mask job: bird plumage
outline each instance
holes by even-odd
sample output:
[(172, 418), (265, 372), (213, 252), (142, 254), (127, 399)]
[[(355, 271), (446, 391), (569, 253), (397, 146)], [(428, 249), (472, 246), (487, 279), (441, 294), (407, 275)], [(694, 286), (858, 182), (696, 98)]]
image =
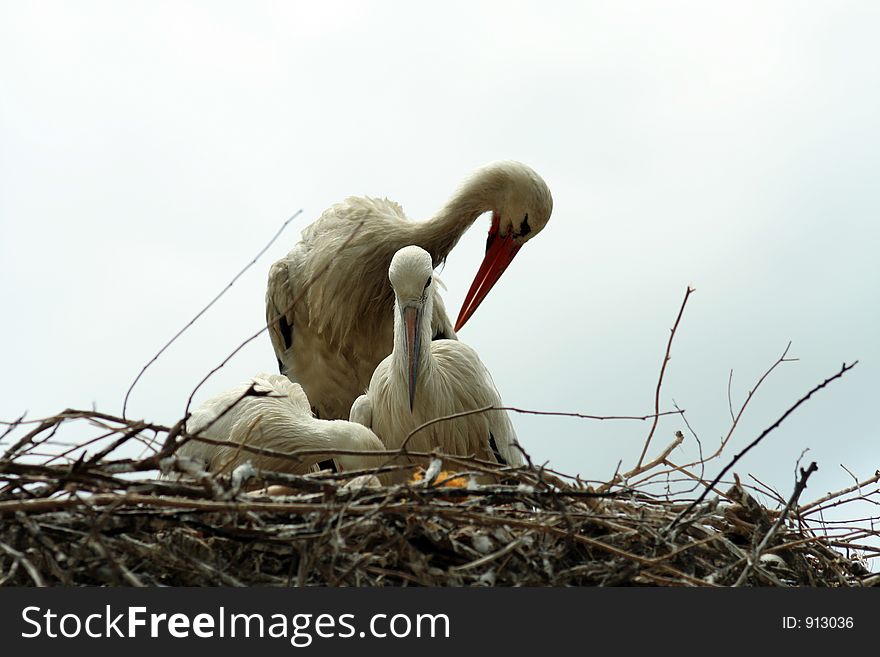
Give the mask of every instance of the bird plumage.
[[(386, 277), (391, 258), (398, 249), (414, 243), (428, 252), (435, 267), (443, 261), (465, 231), (483, 212), (493, 212), (486, 258), (458, 319), (458, 327), (469, 317), (523, 243), (541, 231), (552, 212), (552, 198), (544, 181), (530, 168), (514, 161), (492, 163), (476, 172), (432, 219), (422, 222), (409, 221), (399, 204), (385, 199), (353, 197), (332, 206), (302, 232), (301, 241), (270, 269), (266, 305), (270, 336), (282, 372), (301, 384), (320, 418), (347, 418), (353, 401), (364, 391), (378, 363), (392, 350), (393, 335), (391, 315), (394, 299)], [(456, 339), (456, 331), (438, 296), (431, 314), (431, 338)], [(503, 243), (504, 253), (489, 263), (489, 246), (494, 242), (497, 247)]]
[[(366, 393), (353, 404), (351, 419), (371, 427), (388, 449), (398, 449), (412, 430), (426, 422), (440, 417), (490, 406), (502, 407), (501, 398), (488, 371), (474, 349), (459, 341), (430, 339), (430, 318), (433, 304), (438, 297), (434, 288), (431, 256), (419, 247), (411, 246), (401, 250), (393, 257), (389, 273), (395, 295), (393, 351), (376, 368)], [(516, 435), (507, 413), (503, 411), (487, 411), (437, 423), (414, 434), (406, 447), (413, 451), (430, 451), (438, 447), (447, 454), (467, 455), (511, 465), (520, 465), (523, 457), (516, 445)]]
[(310, 404), (301, 386), (278, 374), (258, 374), (249, 381), (215, 396), (200, 405), (187, 420), (186, 431), (191, 434), (202, 432), (206, 438), (230, 442), (229, 446), (221, 446), (190, 440), (177, 449), (177, 455), (201, 460), (209, 472), (228, 472), (249, 461), (258, 469), (303, 474), (324, 459), (335, 458), (342, 470), (353, 470), (378, 466), (382, 457), (353, 455), (309, 454), (296, 460), (253, 453), (239, 448), (239, 444), (287, 453), (303, 450), (347, 450), (368, 451), (383, 450), (384, 446), (372, 431), (361, 425), (343, 420), (320, 420), (313, 417)]

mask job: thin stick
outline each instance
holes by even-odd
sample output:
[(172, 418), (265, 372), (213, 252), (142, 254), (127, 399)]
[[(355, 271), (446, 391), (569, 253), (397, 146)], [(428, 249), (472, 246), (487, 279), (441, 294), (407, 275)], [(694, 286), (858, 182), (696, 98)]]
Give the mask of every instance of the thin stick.
[(552, 416), (571, 417), (603, 421), (608, 420), (630, 420), (643, 421), (660, 416), (684, 414), (684, 410), (680, 409), (639, 416), (633, 415), (602, 416), (598, 415), (592, 415), (574, 412), (540, 411), (508, 406), (497, 406), (490, 405), (435, 418), (416, 427), (407, 435), (399, 450), (403, 450), (413, 435), (432, 425), (457, 418), (493, 411), (508, 411), (523, 414), (546, 416)]
[(696, 465), (703, 467), (705, 463), (720, 456), (726, 446), (731, 438), (744, 412), (752, 399), (762, 384), (773, 371), (780, 365), (784, 363), (797, 361), (800, 359), (794, 358), (786, 358), (791, 346), (791, 341), (789, 341), (781, 356), (764, 373), (749, 392), (746, 398), (732, 422), (731, 426), (726, 435), (722, 440), (717, 450), (712, 454), (704, 459), (684, 464), (684, 467), (692, 467)]
[(0, 549), (15, 559), (18, 563), (22, 564), (26, 571), (30, 576), (34, 583), (38, 587), (45, 587), (46, 585), (39, 572), (30, 560), (22, 553), (5, 543), (0, 542)]
[(637, 467), (621, 475), (617, 474), (612, 480), (598, 487), (597, 491), (604, 491), (609, 489), (621, 481), (627, 481), (633, 477), (652, 469), (664, 462), (668, 458), (672, 451), (678, 447), (684, 441), (684, 436), (681, 431), (676, 431), (674, 439), (655, 459), (648, 463)]
[(796, 483), (793, 493), (777, 519), (765, 536), (755, 549), (752, 556), (748, 559), (746, 565), (734, 585), (735, 586), (741, 586), (746, 580), (750, 572), (760, 560), (760, 555), (764, 551), (787, 518), (788, 514), (797, 502), (798, 498), (806, 487), (809, 476), (819, 468), (815, 462), (811, 462), (810, 466), (806, 470), (800, 467), (800, 478)]
[(669, 529), (675, 528), (676, 524), (706, 498), (709, 492), (740, 459), (754, 447), (758, 445), (768, 434), (774, 430), (793, 412), (802, 404), (811, 398), (813, 394), (824, 388), (833, 381), (841, 377), (860, 361), (855, 361), (849, 365), (843, 363), (840, 371), (834, 375), (826, 379), (812, 389), (792, 406), (778, 419), (740, 452), (727, 464), (700, 496), (681, 512), (671, 524)]
[[(331, 258), (328, 262), (307, 281), (300, 293), (289, 305), (284, 311), (267, 323), (237, 346), (223, 361), (211, 370), (201, 379), (192, 391), (188, 398), (184, 413), (185, 418), (189, 416), (189, 410), (194, 396), (204, 383), (227, 364), (238, 352), (258, 337), (283, 315), (293, 309), (306, 294), (313, 283), (324, 274), (336, 260)], [(351, 242), (364, 224), (364, 220), (360, 220), (347, 238), (338, 249), (337, 253), (342, 252)]]
[(806, 512), (824, 503), (836, 498), (861, 489), (861, 488), (880, 481), (880, 469), (873, 476), (854, 485), (849, 487), (826, 495), (814, 501), (799, 507), (798, 512), (800, 516)]
[(636, 469), (641, 467), (647, 452), (658, 423), (659, 413), (660, 393), (667, 363), (670, 359), (670, 353), (673, 340), (689, 297), (696, 290), (688, 286), (677, 317), (671, 331), (668, 342), (655, 393), (655, 413), (653, 422), (637, 464)]
[(571, 417), (603, 421), (608, 420), (625, 420), (644, 421), (670, 415), (681, 415), (685, 413), (685, 409), (679, 409), (643, 415), (593, 415), (574, 412), (550, 411), (543, 411), (526, 409), (508, 406), (500, 406), (498, 407), (491, 407), (491, 410), (509, 411), (522, 414), (527, 414), (543, 416), (550, 416)]
[(146, 371), (169, 347), (227, 292), (248, 269), (255, 264), (260, 257), (268, 250), (291, 222), (304, 211), (300, 209), (286, 220), (271, 239), (243, 269), (239, 271), (227, 285), (181, 329), (145, 364), (129, 387), (125, 395), (122, 410), (122, 417), (125, 418), (128, 400), (133, 389)]
[(728, 406), (729, 411), (732, 422), (736, 422), (736, 418), (733, 409), (731, 387), (732, 389), (732, 382), (734, 371), (735, 370), (731, 369), (729, 375), (727, 390)]

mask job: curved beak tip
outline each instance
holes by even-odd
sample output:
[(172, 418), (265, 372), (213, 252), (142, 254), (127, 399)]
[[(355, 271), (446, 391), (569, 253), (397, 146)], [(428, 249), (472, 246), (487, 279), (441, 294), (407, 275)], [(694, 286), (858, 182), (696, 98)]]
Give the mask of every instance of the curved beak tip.
[(455, 332), (460, 330), (477, 309), (517, 254), (522, 245), (514, 243), (512, 234), (502, 237), (496, 237), (490, 245), (467, 294), (464, 300), (454, 327)]

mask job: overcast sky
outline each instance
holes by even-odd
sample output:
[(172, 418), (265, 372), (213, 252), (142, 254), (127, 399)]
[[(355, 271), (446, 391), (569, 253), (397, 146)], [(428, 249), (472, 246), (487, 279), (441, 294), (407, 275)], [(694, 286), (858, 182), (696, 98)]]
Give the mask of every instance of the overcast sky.
[[(129, 415), (167, 424), (179, 419), (192, 386), (263, 322), (267, 267), (294, 246), (300, 230), (332, 203), (354, 193), (390, 197), (415, 218), (429, 218), (470, 171), (494, 159), (517, 158), (542, 173), (555, 199), (549, 227), (527, 245), (459, 337), (479, 350), (507, 403), (525, 408), (605, 414), (650, 414), (665, 344), (687, 285), (695, 287), (673, 347), (661, 400), (664, 411), (677, 401), (707, 448), (714, 448), (729, 426), (727, 383), (731, 368), (736, 405), (791, 340), (793, 357), (766, 381), (740, 425), (732, 449), (740, 449), (815, 384), (856, 358), (861, 364), (788, 418), (739, 468), (789, 493), (801, 450), (820, 465), (805, 498), (852, 484), (841, 463), (863, 479), (880, 466), (878, 435), (880, 143), (880, 7), (877, 3), (447, 2), (433, 6), (402, 2), (2, 2), (0, 6), (0, 330), (0, 418), (49, 415), (71, 406), (120, 412), (125, 389), (151, 355), (249, 261), (294, 210), (304, 211), (256, 266), (148, 372), (131, 397)], [(515, 416), (519, 437), (538, 462), (600, 480), (638, 458), (649, 424)], [(448, 309), (456, 313), (482, 256), (488, 219), (471, 228), (442, 271)], [(264, 334), (208, 382), (197, 401), (276, 365), (269, 340)], [(683, 424), (679, 418), (664, 418), (654, 441), (659, 450)], [(684, 455), (695, 454), (689, 434)]]

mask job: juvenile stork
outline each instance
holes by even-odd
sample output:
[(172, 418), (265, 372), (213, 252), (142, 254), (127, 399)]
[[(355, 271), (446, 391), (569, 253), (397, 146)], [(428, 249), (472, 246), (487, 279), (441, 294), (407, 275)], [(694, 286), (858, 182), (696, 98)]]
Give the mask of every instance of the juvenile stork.
[[(398, 251), (391, 261), (389, 276), (395, 297), (393, 351), (377, 367), (371, 379), (367, 393), (356, 400), (352, 408), (351, 419), (370, 427), (389, 450), (399, 448), (412, 430), (426, 422), (444, 416), (488, 406), (502, 406), (502, 401), (489, 373), (473, 349), (460, 341), (432, 340), (431, 325), (432, 307), (438, 297), (435, 293), (431, 255), (419, 247), (409, 246)], [(406, 448), (414, 451), (430, 451), (438, 447), (445, 453), (463, 456), (473, 454), (480, 458), (510, 465), (522, 465), (522, 455), (516, 444), (516, 435), (507, 413), (503, 411), (490, 411), (436, 423), (414, 434)]]
[[(204, 430), (205, 437), (230, 443), (221, 447), (191, 439), (177, 450), (178, 455), (202, 460), (208, 472), (231, 471), (249, 460), (255, 468), (302, 475), (324, 459), (335, 458), (341, 470), (354, 470), (381, 465), (381, 457), (353, 455), (308, 454), (297, 460), (258, 454), (241, 449), (238, 444), (289, 453), (301, 450), (345, 450), (372, 451), (385, 449), (374, 433), (364, 426), (343, 420), (320, 420), (313, 417), (309, 401), (299, 385), (279, 374), (257, 374), (251, 380), (206, 401), (193, 412), (186, 425), (187, 432), (191, 434)], [(253, 392), (246, 394), (252, 386)]]
[(492, 213), (485, 258), (480, 266), (453, 327), (438, 296), (429, 315), (431, 338), (456, 339), (456, 334), (479, 305), (524, 244), (544, 228), (552, 212), (552, 198), (546, 183), (530, 168), (513, 160), (492, 163), (475, 172), (432, 219), (422, 222), (409, 221), (398, 204), (386, 199), (352, 197), (326, 210), (321, 217), (304, 230), (300, 241), (289, 254), (271, 266), (267, 292), (267, 322), (281, 372), (302, 385), (319, 418), (347, 418), (353, 401), (364, 391), (377, 364), (391, 352), (393, 336), (392, 310), (394, 299), (386, 277), (391, 258), (400, 247), (416, 244), (428, 252), (434, 267), (442, 263), (468, 227), (484, 212)]

